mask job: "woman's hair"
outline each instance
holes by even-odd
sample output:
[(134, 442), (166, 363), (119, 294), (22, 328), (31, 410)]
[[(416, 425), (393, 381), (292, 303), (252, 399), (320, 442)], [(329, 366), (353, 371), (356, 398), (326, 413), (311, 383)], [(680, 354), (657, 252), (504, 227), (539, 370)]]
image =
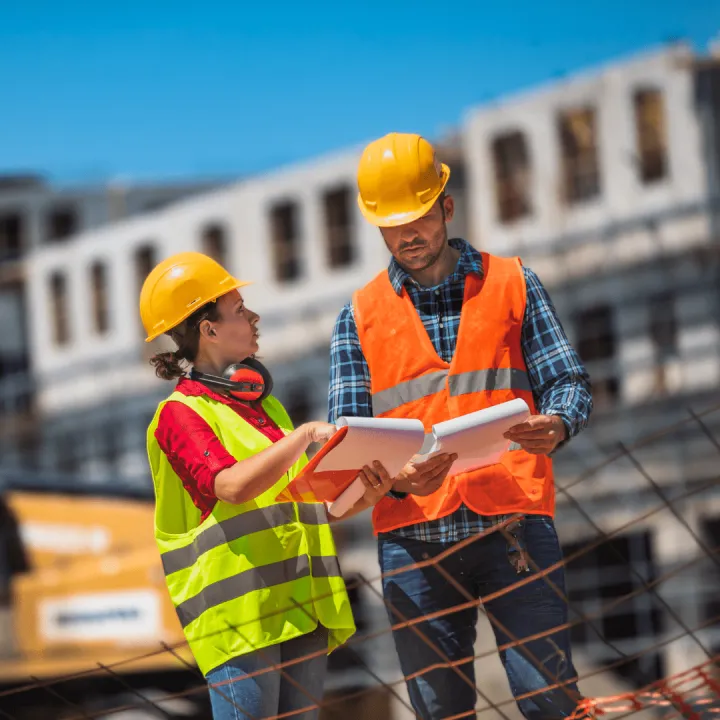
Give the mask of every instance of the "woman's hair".
[(156, 375), (163, 380), (171, 380), (181, 377), (185, 372), (182, 362), (193, 362), (197, 355), (200, 335), (199, 326), (203, 320), (216, 321), (220, 319), (217, 303), (213, 301), (203, 306), (191, 314), (187, 319), (167, 333), (177, 345), (176, 351), (156, 353), (149, 361), (154, 366)]

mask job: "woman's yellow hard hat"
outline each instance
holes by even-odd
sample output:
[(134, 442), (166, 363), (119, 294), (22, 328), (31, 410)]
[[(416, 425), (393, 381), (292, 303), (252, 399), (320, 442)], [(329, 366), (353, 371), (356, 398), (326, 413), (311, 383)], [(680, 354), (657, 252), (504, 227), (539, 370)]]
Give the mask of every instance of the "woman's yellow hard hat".
[(391, 133), (367, 145), (358, 165), (358, 204), (363, 215), (370, 223), (379, 227), (394, 227), (412, 222), (428, 212), (444, 190), (450, 175), (450, 167), (437, 161), (434, 149), (428, 141), (416, 134)]
[(147, 343), (177, 326), (191, 315), (195, 310), (229, 292), (249, 284), (230, 275), (222, 266), (209, 256), (196, 252), (183, 252), (172, 256), (159, 263), (148, 275), (142, 287), (139, 302), (141, 319), (147, 335)]

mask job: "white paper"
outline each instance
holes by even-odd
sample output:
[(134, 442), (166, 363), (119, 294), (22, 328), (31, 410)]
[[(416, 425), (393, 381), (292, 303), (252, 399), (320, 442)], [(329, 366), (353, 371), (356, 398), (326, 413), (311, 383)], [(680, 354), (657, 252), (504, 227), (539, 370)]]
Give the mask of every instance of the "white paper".
[(424, 452), (415, 456), (414, 461), (426, 460), (439, 453), (458, 453), (458, 458), (450, 469), (449, 474), (454, 474), (491, 465), (499, 462), (501, 456), (509, 449), (510, 441), (502, 437), (510, 428), (527, 420), (530, 415), (529, 407), (523, 399), (515, 399), (510, 401), (452, 419), (433, 426), (433, 434), (428, 436), (422, 448)]
[(348, 431), (342, 442), (318, 463), (315, 471), (338, 471), (356, 468), (359, 470), (364, 466), (379, 460), (391, 476), (396, 476), (413, 455), (419, 451), (424, 439), (424, 430), (422, 422), (417, 419), (404, 419), (341, 417), (336, 423), (338, 427), (348, 426)]
[[(415, 419), (339, 418), (337, 427), (348, 426), (348, 433), (341, 443), (318, 464), (316, 470), (345, 470), (370, 465), (376, 460), (382, 463), (391, 477), (397, 475), (410, 459), (420, 462), (440, 453), (457, 453), (458, 457), (448, 474), (454, 474), (495, 464), (509, 448), (510, 441), (502, 437), (510, 428), (527, 420), (530, 415), (529, 407), (522, 398), (503, 403), (434, 425), (432, 434), (425, 435), (422, 421)], [(342, 516), (355, 505), (365, 492), (365, 486), (358, 477), (333, 503), (328, 504), (328, 512), (336, 517)]]
[(335, 517), (340, 517), (349, 511), (363, 496), (365, 492), (365, 486), (361, 479), (357, 478), (334, 502), (327, 504), (328, 512)]
[[(421, 447), (424, 437), (424, 428), (422, 422), (416, 419), (382, 419), (374, 418), (340, 417), (336, 423), (338, 427), (348, 426), (348, 431), (341, 443), (319, 462), (316, 471), (343, 470), (350, 468), (360, 469), (365, 465), (371, 465), (375, 461), (381, 462), (391, 477), (398, 474), (408, 461)], [(366, 488), (359, 477), (332, 503), (328, 504), (328, 512), (336, 517), (342, 516), (352, 508), (364, 494)]]

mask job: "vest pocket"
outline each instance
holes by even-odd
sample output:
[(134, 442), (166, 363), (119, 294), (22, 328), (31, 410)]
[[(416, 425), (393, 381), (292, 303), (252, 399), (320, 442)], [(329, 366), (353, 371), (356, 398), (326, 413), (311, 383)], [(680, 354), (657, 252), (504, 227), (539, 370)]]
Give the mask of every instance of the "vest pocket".
[(521, 474), (516, 475), (502, 462), (458, 477), (458, 486), (464, 503), (479, 514), (502, 514), (520, 511), (528, 511), (536, 503), (542, 503), (543, 496), (541, 479), (532, 478), (528, 479)]

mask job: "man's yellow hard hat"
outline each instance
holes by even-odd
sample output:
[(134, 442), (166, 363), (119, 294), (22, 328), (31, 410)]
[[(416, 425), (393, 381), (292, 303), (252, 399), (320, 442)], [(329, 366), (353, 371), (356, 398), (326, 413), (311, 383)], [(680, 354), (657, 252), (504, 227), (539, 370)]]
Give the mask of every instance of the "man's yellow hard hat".
[(437, 161), (434, 149), (428, 141), (416, 134), (391, 133), (368, 144), (363, 152), (358, 167), (358, 203), (363, 216), (371, 223), (379, 227), (393, 227), (409, 223), (423, 216), (429, 211), (444, 189), (450, 176), (450, 170), (448, 166)]
[(147, 335), (147, 343), (177, 326), (191, 315), (195, 310), (229, 292), (249, 284), (234, 277), (212, 258), (197, 252), (183, 252), (172, 256), (159, 263), (148, 275), (142, 287), (139, 302), (141, 319)]

